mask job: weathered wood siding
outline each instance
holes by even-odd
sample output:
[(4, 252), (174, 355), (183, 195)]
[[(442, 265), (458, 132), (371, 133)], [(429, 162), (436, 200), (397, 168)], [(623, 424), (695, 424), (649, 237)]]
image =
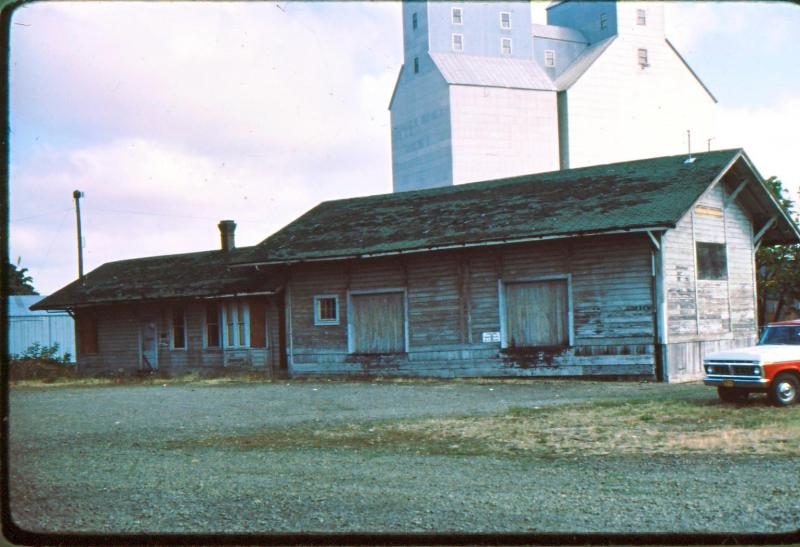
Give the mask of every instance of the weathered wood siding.
[[(85, 323), (80, 318), (85, 314), (92, 314), (97, 320), (98, 349), (96, 353), (78, 353), (78, 368), (84, 373), (129, 373), (142, 369), (141, 350), (141, 329), (144, 324), (152, 322), (156, 325), (157, 367), (159, 371), (171, 374), (209, 371), (237, 368), (272, 370), (279, 362), (278, 311), (272, 298), (260, 297), (262, 303), (261, 312), (265, 315), (260, 325), (265, 331), (261, 339), (256, 334), (256, 341), (261, 347), (223, 348), (204, 347), (205, 314), (206, 300), (192, 301), (100, 306), (78, 312), (76, 326), (78, 338)], [(183, 307), (185, 315), (185, 348), (173, 348), (171, 325), (173, 305)]]
[[(653, 375), (655, 363), (653, 350), (654, 334), (650, 245), (645, 235), (635, 234), (621, 236), (590, 238), (448, 252), (423, 253), (397, 257), (298, 265), (292, 268), (287, 304), (290, 370), (294, 376), (321, 374), (369, 374), (441, 376), (484, 376)], [(572, 345), (552, 352), (544, 349), (503, 350), (497, 337), (501, 331), (500, 286), (544, 277), (570, 279)], [(408, 325), (408, 352), (367, 355), (348, 353), (348, 294), (381, 289), (406, 289)], [(338, 325), (314, 325), (314, 295), (337, 295), (340, 307)]]
[[(696, 207), (682, 218), (675, 229), (664, 235), (663, 248), (667, 309), (668, 339), (666, 365), (668, 381), (684, 381), (702, 377), (702, 358), (707, 352), (755, 343), (756, 331), (754, 252), (752, 241), (752, 222), (743, 208), (735, 201), (729, 202), (730, 190), (738, 185), (738, 181), (724, 179), (708, 190), (700, 199)], [(727, 280), (698, 280), (695, 243), (699, 241), (726, 245)]]

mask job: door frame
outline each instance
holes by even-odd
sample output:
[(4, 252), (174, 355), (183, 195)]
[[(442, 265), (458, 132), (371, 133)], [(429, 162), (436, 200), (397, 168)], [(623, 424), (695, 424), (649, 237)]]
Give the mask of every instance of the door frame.
[(505, 301), (505, 284), (529, 283), (545, 281), (562, 280), (566, 280), (567, 284), (567, 292), (568, 344), (570, 347), (574, 346), (573, 294), (572, 287), (572, 274), (552, 274), (554, 275), (534, 276), (527, 276), (515, 277), (504, 279), (502, 278), (498, 279), (498, 298), (500, 325), (501, 349), (508, 349)]
[(389, 293), (403, 293), (403, 308), (404, 316), (403, 320), (404, 336), (404, 352), (409, 353), (409, 327), (408, 298), (407, 289), (403, 287), (396, 287), (394, 288), (364, 289), (365, 290), (348, 290), (346, 295), (347, 307), (347, 352), (350, 354), (355, 353), (354, 349), (352, 315), (350, 312), (352, 309), (352, 295), (363, 295)]
[[(159, 346), (159, 341), (158, 334), (159, 336), (158, 321), (156, 320), (143, 320), (139, 319), (139, 334), (138, 338), (139, 342), (139, 368), (142, 370), (158, 370)], [(154, 348), (154, 363), (152, 363), (150, 367), (145, 367), (145, 361), (143, 344), (144, 338), (143, 328), (151, 323), (154, 327), (154, 336), (153, 340)]]

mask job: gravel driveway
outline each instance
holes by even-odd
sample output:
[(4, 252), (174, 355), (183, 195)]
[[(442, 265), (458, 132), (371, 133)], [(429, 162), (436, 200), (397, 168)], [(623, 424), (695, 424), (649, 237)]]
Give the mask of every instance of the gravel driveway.
[(366, 420), (455, 416), (497, 413), (512, 407), (555, 405), (578, 401), (657, 397), (713, 398), (715, 393), (700, 385), (667, 386), (660, 384), (537, 381), (514, 383), (492, 382), (373, 383), (315, 382), (67, 388), (11, 388), (10, 393), (11, 515), (21, 527), (34, 531), (149, 532), (267, 532), (271, 531), (374, 532), (458, 531), (463, 532), (693, 532), (779, 532), (800, 528), (800, 499), (796, 485), (800, 463), (787, 456), (702, 456), (532, 458), (398, 454), (334, 447), (313, 450), (298, 448), (243, 450), (225, 446), (180, 446), (180, 441), (274, 427), (324, 428)]

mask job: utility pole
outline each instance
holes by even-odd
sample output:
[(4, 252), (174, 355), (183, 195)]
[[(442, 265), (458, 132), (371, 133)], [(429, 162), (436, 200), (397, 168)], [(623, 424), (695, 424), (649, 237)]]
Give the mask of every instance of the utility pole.
[(83, 282), (83, 258), (82, 247), (83, 249), (82, 240), (81, 220), (80, 207), (80, 198), (84, 197), (83, 192), (76, 190), (72, 193), (75, 200), (76, 209), (77, 231), (78, 257), (79, 279)]

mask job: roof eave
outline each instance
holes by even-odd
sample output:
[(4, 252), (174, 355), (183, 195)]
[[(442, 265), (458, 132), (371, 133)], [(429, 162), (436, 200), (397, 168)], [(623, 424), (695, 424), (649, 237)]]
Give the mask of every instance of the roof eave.
[(237, 266), (288, 265), (309, 262), (322, 262), (361, 259), (439, 251), (515, 244), (547, 240), (562, 239), (654, 231), (661, 231), (674, 228), (676, 224), (658, 224), (656, 225), (640, 225), (628, 227), (618, 227), (600, 230), (592, 230), (531, 236), (516, 238), (505, 238), (497, 240), (490, 240), (467, 242), (444, 245), (435, 245), (394, 250), (363, 253), (336, 255), (321, 257), (299, 257), (289, 259), (256, 261), (238, 264)]

